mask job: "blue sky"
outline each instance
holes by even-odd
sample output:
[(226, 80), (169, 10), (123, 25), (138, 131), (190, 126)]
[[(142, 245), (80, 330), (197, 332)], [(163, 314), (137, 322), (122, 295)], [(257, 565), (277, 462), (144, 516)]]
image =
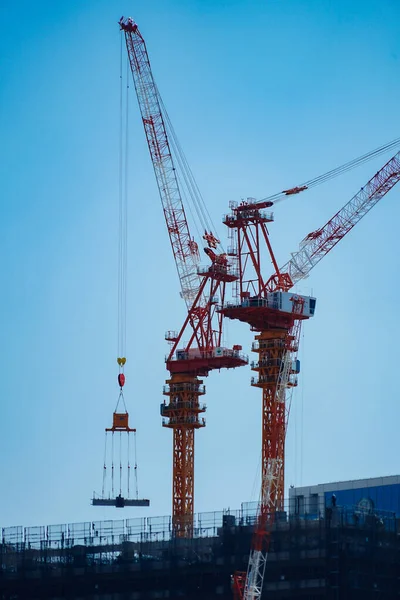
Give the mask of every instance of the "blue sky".
[[(115, 1), (15, 2), (4, 0), (0, 8), (2, 74), (0, 83), (1, 171), (1, 364), (0, 475), (2, 483), (0, 526), (45, 524), (121, 517), (121, 512), (92, 509), (89, 502), (93, 490), (100, 490), (105, 426), (109, 426), (117, 398), (116, 378), (118, 174), (118, 90), (120, 39), (117, 22), (121, 14), (134, 16), (146, 40), (156, 80), (215, 223), (219, 224), (230, 200), (265, 196), (324, 172), (399, 136), (397, 113), (400, 88), (400, 5), (393, 0), (355, 2), (320, 0), (187, 0), (119, 2)], [(286, 486), (399, 473), (397, 311), (399, 191), (395, 188), (317, 268), (299, 290), (318, 296), (316, 317), (304, 327), (301, 383), (295, 393), (287, 444)], [(128, 334), (126, 397), (133, 424), (138, 428), (139, 491), (153, 502), (148, 512), (125, 512), (122, 517), (170, 514), (172, 432), (162, 429), (159, 414), (162, 386), (166, 378), (164, 330), (178, 328), (185, 314), (178, 293), (178, 283), (136, 102), (132, 96), (130, 137)], [(207, 379), (207, 427), (196, 436), (196, 511), (217, 510), (257, 498), (257, 468), (260, 450), (260, 393), (249, 386), (250, 369), (213, 374)], [(305, 235), (323, 224), (385, 163), (387, 156), (276, 207), (270, 238), (282, 265)], [(226, 342), (250, 348), (252, 337), (245, 325), (228, 323)]]

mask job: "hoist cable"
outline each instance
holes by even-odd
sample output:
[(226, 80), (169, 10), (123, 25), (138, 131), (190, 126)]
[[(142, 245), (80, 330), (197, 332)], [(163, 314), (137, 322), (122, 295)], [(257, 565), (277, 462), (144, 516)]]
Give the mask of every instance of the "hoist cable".
[(119, 459), (120, 463), (119, 474), (120, 485), (119, 486), (119, 492), (121, 496), (122, 494), (122, 436), (121, 438), (122, 434), (120, 431), (119, 440)]
[(135, 484), (135, 490), (136, 498), (137, 500), (139, 496), (138, 491), (138, 475), (137, 456), (137, 448), (136, 435), (136, 431), (134, 431), (134, 458), (135, 462), (134, 464)]
[[(303, 371), (301, 397), (301, 410), (300, 433), (300, 478), (299, 485), (302, 486), (303, 482), (303, 471), (304, 449), (304, 402), (305, 378), (305, 373), (308, 371), (304, 370)], [(303, 369), (304, 369), (305, 359), (305, 353), (304, 330), (303, 328), (302, 337), (302, 357)]]
[[(126, 419), (126, 428), (128, 441), (127, 474), (128, 497), (129, 497), (130, 477), (129, 437), (128, 416), (123, 390), (125, 379), (123, 371), (126, 360), (125, 356), (126, 348), (126, 320), (127, 298), (127, 270), (128, 254), (127, 249), (128, 227), (128, 191), (129, 159), (129, 59), (126, 63), (126, 90), (124, 95), (123, 62), (123, 41), (121, 36), (119, 86), (119, 144), (118, 189), (119, 217), (118, 226), (118, 312), (117, 335), (118, 356), (117, 360), (119, 367), (118, 381), (120, 388), (119, 394), (113, 417), (113, 425), (111, 429), (106, 429), (104, 454), (102, 494), (103, 498), (106, 490), (107, 460), (107, 432), (111, 432), (111, 495), (115, 496), (115, 490), (118, 485), (116, 470), (118, 466), (118, 450), (117, 446), (119, 441), (119, 494), (122, 495), (123, 489), (125, 450), (121, 428), (116, 425), (116, 417)], [(125, 417), (117, 413), (121, 400), (125, 411)], [(114, 435), (115, 431), (119, 431), (119, 438), (114, 445)]]
[(112, 457), (111, 478), (112, 482), (112, 496), (114, 497), (115, 493), (114, 495), (114, 432), (112, 432), (112, 453), (111, 451)]
[(182, 155), (179, 151), (179, 147), (178, 140), (167, 110), (157, 87), (157, 95), (164, 119), (167, 132), (174, 154), (181, 171), (181, 175), (185, 183), (188, 192), (191, 199), (199, 221), (204, 228), (206, 227), (206, 223), (200, 207), (196, 201), (192, 190), (188, 175), (185, 169)]
[(123, 268), (124, 240), (124, 225), (123, 221), (124, 213), (124, 183), (123, 176), (124, 158), (123, 135), (123, 98), (122, 45), (122, 35), (121, 38), (120, 74), (120, 80), (119, 93), (120, 97), (119, 116), (119, 201), (119, 217), (118, 240), (118, 343), (118, 356), (124, 356), (124, 317), (123, 304), (124, 272)]
[(123, 243), (122, 247), (122, 323), (123, 349), (122, 356), (125, 356), (126, 350), (126, 319), (127, 297), (127, 266), (128, 254), (127, 250), (128, 228), (128, 176), (129, 172), (128, 168), (129, 164), (129, 62), (127, 59), (126, 88), (125, 125), (125, 154), (124, 159), (125, 163), (124, 184), (123, 215), (122, 216), (123, 221), (122, 226)]
[(130, 496), (130, 450), (130, 437), (128, 434), (127, 447), (127, 485), (128, 499)]
[(202, 236), (204, 232), (201, 232), (199, 228), (199, 223), (198, 219), (195, 218), (192, 205), (191, 204), (188, 200), (186, 191), (180, 174), (179, 171), (176, 171), (176, 174), (178, 181), (179, 186), (183, 197), (184, 203), (188, 208), (190, 214), (199, 240), (202, 239)]
[(178, 152), (182, 155), (182, 159), (191, 182), (192, 189), (194, 190), (194, 195), (198, 202), (204, 218), (208, 231), (212, 231), (215, 236), (218, 237), (218, 233), (215, 225), (212, 220), (206, 204), (199, 188), (190, 166), (183, 151), (183, 150), (178, 138), (177, 137)]
[[(125, 114), (124, 110), (122, 60), (122, 55), (121, 53), (120, 70), (120, 105), (119, 128), (119, 219), (118, 242), (118, 357), (124, 357), (126, 350), (126, 316), (127, 294), (127, 239), (128, 217), (128, 194), (129, 138), (128, 132), (129, 124), (129, 72), (127, 72), (126, 81)], [(127, 60), (127, 71), (129, 68), (129, 63)]]
[[(397, 138), (365, 154), (327, 172), (303, 183), (296, 187), (300, 188), (309, 189), (341, 175), (363, 164), (400, 145), (400, 138)], [(270, 201), (277, 202), (293, 194), (289, 194), (284, 191), (264, 198), (258, 202)]]
[[(195, 178), (184, 153), (171, 121), (167, 109), (157, 88), (157, 93), (160, 105), (162, 109), (166, 127), (175, 157), (180, 169), (180, 176), (182, 177), (197, 216), (199, 222), (204, 230), (209, 232), (212, 231), (215, 236), (218, 237), (217, 231), (198, 186)], [(192, 209), (190, 211), (193, 217)]]
[(105, 436), (104, 461), (103, 466), (103, 474), (102, 493), (102, 497), (104, 498), (105, 489), (106, 481), (106, 472), (107, 466), (106, 468), (107, 452), (107, 433)]
[(197, 203), (192, 189), (191, 188), (191, 184), (181, 156), (179, 152), (176, 140), (176, 136), (166, 113), (166, 120), (167, 128), (170, 134), (169, 139), (170, 137), (171, 146), (175, 156), (178, 165), (180, 170), (179, 175), (186, 188), (190, 200), (197, 215), (198, 222), (205, 231), (208, 227), (208, 226), (200, 207), (198, 201)]
[[(207, 208), (196, 181), (187, 160), (179, 141), (173, 129), (172, 124), (169, 124), (172, 132), (171, 144), (180, 167), (181, 175), (184, 179), (189, 195), (198, 217), (198, 221), (201, 225), (203, 229), (202, 233), (199, 237), (199, 239), (203, 240), (203, 234), (205, 231), (213, 233), (218, 239), (218, 232), (210, 216)], [(224, 251), (221, 241), (219, 244), (223, 252)], [(203, 246), (207, 246), (207, 242), (203, 241)], [(198, 229), (197, 223), (195, 223), (196, 228), (198, 232)]]
[(341, 166), (331, 170), (324, 174), (308, 181), (304, 185), (311, 187), (319, 184), (350, 170), (374, 158), (400, 144), (400, 138), (398, 138), (384, 145), (357, 158), (350, 161)]

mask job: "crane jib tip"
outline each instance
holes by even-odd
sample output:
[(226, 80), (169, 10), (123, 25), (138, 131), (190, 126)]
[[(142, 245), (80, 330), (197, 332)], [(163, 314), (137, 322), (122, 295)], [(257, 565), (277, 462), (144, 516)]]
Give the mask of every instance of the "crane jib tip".
[(119, 23), (120, 29), (126, 32), (134, 33), (138, 28), (136, 23), (135, 23), (131, 17), (126, 18), (122, 17), (121, 17), (118, 23)]

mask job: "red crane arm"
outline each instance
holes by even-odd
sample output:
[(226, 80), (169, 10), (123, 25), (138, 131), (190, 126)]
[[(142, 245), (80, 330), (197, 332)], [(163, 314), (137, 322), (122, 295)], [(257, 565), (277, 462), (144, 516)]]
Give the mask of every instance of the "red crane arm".
[[(310, 271), (373, 207), (385, 194), (389, 192), (400, 179), (400, 151), (380, 169), (356, 195), (321, 228), (308, 234), (302, 241), (297, 252), (292, 254), (292, 258), (280, 269), (280, 274), (273, 276), (268, 283), (267, 287), (290, 289), (294, 284), (308, 276)], [(289, 275), (290, 279), (284, 278), (285, 273)], [(275, 285), (278, 279), (279, 284)]]
[(181, 285), (182, 295), (189, 307), (196, 296), (200, 285), (200, 279), (197, 273), (199, 259), (198, 246), (191, 236), (185, 213), (178, 181), (169, 143), (160, 103), (159, 94), (153, 77), (145, 42), (137, 26), (132, 19), (120, 19), (120, 27), (124, 32), (127, 51), (147, 141), (154, 169), (170, 240)]

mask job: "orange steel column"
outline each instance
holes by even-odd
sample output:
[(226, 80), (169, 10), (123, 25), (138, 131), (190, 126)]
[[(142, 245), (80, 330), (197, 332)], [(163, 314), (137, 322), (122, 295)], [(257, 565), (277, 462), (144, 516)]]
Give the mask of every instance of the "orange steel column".
[(193, 534), (194, 486), (194, 431), (205, 426), (204, 417), (200, 421), (198, 416), (206, 410), (205, 405), (200, 405), (199, 397), (205, 393), (205, 387), (202, 380), (192, 375), (173, 373), (164, 388), (164, 393), (169, 399), (169, 404), (165, 401), (161, 408), (161, 415), (168, 418), (169, 422), (163, 422), (163, 426), (173, 429), (173, 531), (175, 536), (190, 538)]
[(284, 500), (284, 465), (287, 412), (285, 401), (285, 394), (277, 394), (282, 363), (286, 352), (288, 331), (284, 329), (270, 329), (262, 332), (256, 336), (256, 342), (253, 346), (253, 350), (259, 354), (259, 361), (252, 364), (252, 370), (258, 371), (258, 378), (252, 378), (252, 385), (262, 389), (262, 482), (269, 482), (268, 498), (263, 500), (269, 504), (268, 508), (276, 510), (283, 510)]

